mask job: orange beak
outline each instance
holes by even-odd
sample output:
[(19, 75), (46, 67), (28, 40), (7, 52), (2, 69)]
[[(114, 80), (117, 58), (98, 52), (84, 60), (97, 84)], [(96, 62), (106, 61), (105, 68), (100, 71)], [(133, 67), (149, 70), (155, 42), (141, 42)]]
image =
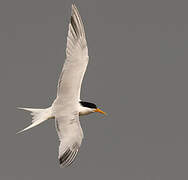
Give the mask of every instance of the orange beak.
[(98, 108), (93, 112), (98, 112), (103, 114), (106, 115), (108, 114), (105, 112), (104, 112)]

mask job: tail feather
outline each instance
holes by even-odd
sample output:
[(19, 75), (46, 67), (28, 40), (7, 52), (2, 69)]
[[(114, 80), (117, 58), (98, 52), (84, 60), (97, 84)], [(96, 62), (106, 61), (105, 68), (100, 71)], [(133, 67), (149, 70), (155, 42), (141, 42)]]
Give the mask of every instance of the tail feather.
[(27, 111), (32, 112), (30, 113), (32, 116), (32, 124), (24, 129), (18, 132), (19, 133), (20, 133), (34, 127), (47, 120), (51, 118), (53, 118), (52, 111), (51, 107), (44, 109), (40, 109), (28, 108), (24, 108), (18, 107), (18, 109), (26, 110)]

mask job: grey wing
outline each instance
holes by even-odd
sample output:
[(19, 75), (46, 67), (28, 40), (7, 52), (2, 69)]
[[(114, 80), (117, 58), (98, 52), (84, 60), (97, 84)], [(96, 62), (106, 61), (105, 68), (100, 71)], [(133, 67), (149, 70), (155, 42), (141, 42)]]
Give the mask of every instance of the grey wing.
[(72, 5), (72, 8), (71, 21), (69, 25), (68, 37), (67, 38), (66, 59), (61, 73), (59, 79), (57, 89), (57, 100), (65, 102), (67, 98), (69, 102), (72, 101), (78, 101), (80, 98), (80, 91), (83, 78), (84, 75), (86, 70), (89, 58), (88, 55), (88, 51), (84, 28), (81, 17), (75, 5)]
[(56, 120), (56, 129), (60, 140), (59, 153), (58, 159), (61, 167), (66, 167), (72, 164), (77, 154), (83, 138), (83, 133), (82, 129), (80, 125), (79, 119), (79, 115), (77, 114), (78, 115), (69, 116), (65, 116), (57, 117)]

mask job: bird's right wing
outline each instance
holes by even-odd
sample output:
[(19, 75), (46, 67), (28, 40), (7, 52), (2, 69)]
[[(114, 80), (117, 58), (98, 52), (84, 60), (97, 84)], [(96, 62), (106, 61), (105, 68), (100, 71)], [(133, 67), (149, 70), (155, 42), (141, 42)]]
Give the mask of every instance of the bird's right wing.
[(67, 38), (66, 59), (61, 73), (59, 79), (57, 89), (57, 99), (55, 100), (59, 101), (59, 104), (68, 100), (69, 102), (72, 101), (78, 102), (80, 98), (80, 91), (83, 78), (83, 77), (85, 73), (89, 58), (88, 55), (88, 51), (84, 28), (81, 17), (75, 5), (72, 5), (72, 8), (71, 21), (69, 25), (68, 37)]
[(79, 119), (79, 115), (77, 114), (71, 116), (70, 115), (66, 116), (55, 117), (57, 118), (55, 120), (56, 124), (56, 129), (60, 140), (59, 153), (59, 162), (61, 167), (68, 166), (73, 162), (78, 152), (78, 150), (81, 145), (81, 144), (83, 137), (83, 133), (82, 129), (80, 125)]

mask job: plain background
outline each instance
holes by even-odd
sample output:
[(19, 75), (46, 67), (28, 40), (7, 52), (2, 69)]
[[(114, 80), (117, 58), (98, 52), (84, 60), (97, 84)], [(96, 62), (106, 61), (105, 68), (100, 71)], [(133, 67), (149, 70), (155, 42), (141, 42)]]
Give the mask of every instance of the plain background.
[(0, 180), (28, 180), (75, 179), (82, 180), (86, 179), (131, 180), (183, 180), (188, 179), (188, 83), (188, 21), (187, 1), (160, 0), (156, 1), (146, 0), (118, 0), (114, 1), (104, 0), (79, 0), (75, 2), (83, 19), (88, 42), (90, 61), (84, 80), (82, 88), (82, 99), (96, 103), (109, 115), (94, 114), (80, 118), (85, 137), (78, 156), (75, 162), (71, 167), (62, 169), (59, 166), (57, 157), (59, 144), (53, 120), (44, 123), (22, 134), (16, 135), (16, 132), (30, 124), (31, 118), (28, 113), (16, 109), (17, 106), (42, 108), (49, 106), (56, 96), (56, 90), (57, 82), (65, 57), (66, 38), (70, 16), (72, 0), (34, 0), (30, 1), (22, 0), (0, 0), (0, 80), (1, 84), (0, 91), (0, 143)]

